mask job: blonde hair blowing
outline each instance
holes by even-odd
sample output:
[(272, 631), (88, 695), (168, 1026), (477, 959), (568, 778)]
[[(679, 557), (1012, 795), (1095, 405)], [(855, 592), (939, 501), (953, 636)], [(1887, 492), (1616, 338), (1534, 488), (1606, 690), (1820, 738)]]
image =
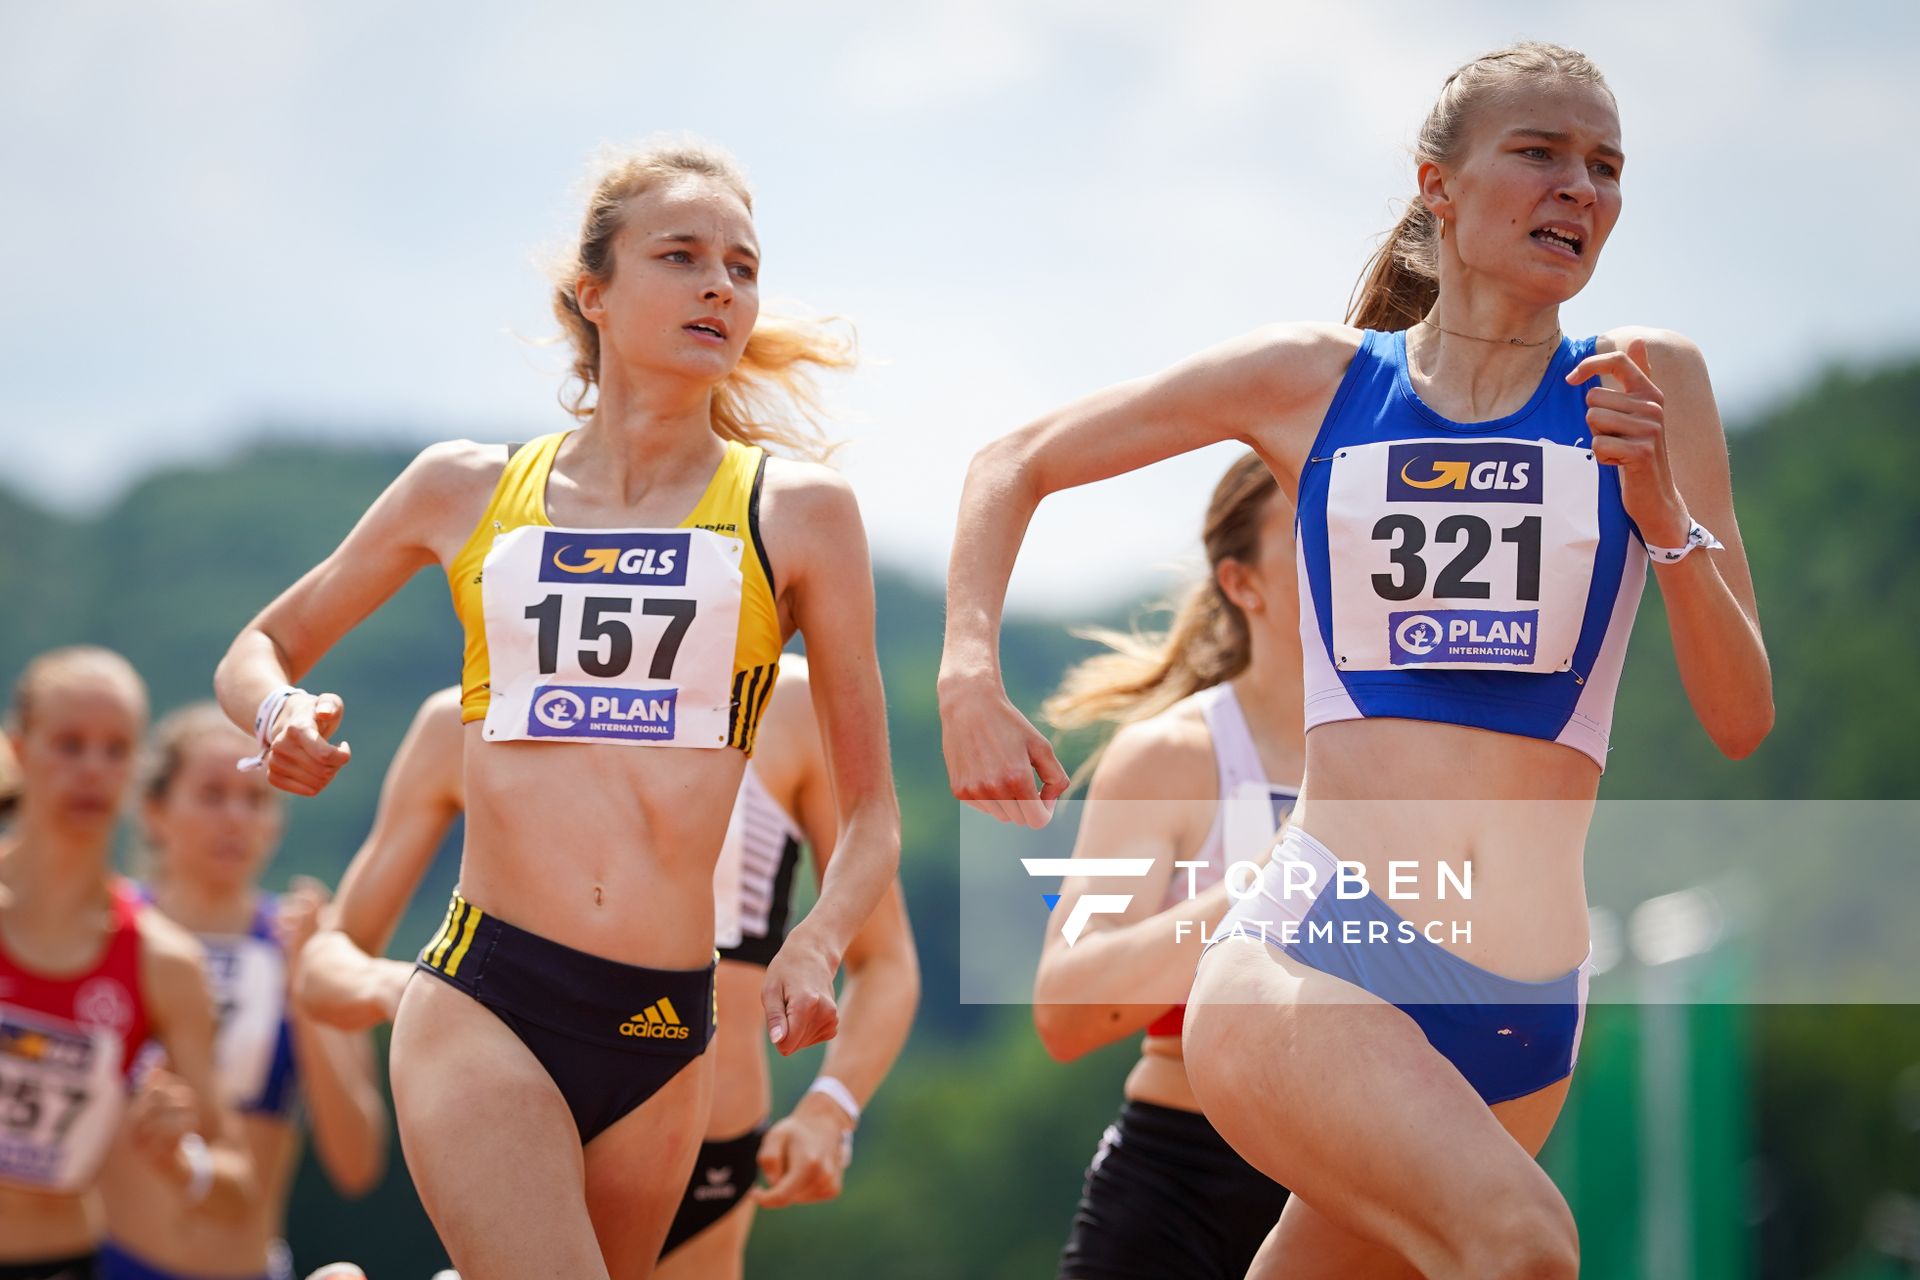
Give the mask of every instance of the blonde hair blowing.
[[(629, 200), (668, 181), (695, 176), (721, 185), (737, 195), (751, 214), (752, 196), (739, 166), (723, 149), (694, 139), (607, 152), (599, 160), (577, 243), (554, 261), (552, 309), (574, 353), (569, 375), (559, 394), (562, 406), (582, 421), (593, 414), (602, 353), (598, 327), (581, 313), (575, 292), (580, 274), (610, 280), (614, 269), (613, 245)], [(800, 458), (825, 459), (834, 447), (821, 430), (822, 408), (813, 376), (818, 370), (849, 368), (857, 359), (853, 335), (835, 328), (836, 320), (775, 315), (763, 311), (735, 369), (712, 391), (711, 428), (720, 438), (775, 448)]]
[(1250, 453), (1233, 463), (1215, 488), (1206, 513), (1203, 537), (1210, 573), (1179, 604), (1169, 631), (1157, 635), (1092, 628), (1074, 633), (1104, 643), (1110, 651), (1085, 660), (1067, 672), (1058, 690), (1043, 704), (1043, 715), (1058, 728), (1075, 729), (1099, 723), (1124, 724), (1149, 718), (1194, 693), (1229, 680), (1244, 671), (1251, 657), (1249, 627), (1244, 613), (1219, 588), (1217, 567), (1229, 558), (1250, 565), (1257, 564), (1260, 525), (1268, 505), (1280, 492), (1272, 475), (1258, 455)]
[[(1561, 77), (1610, 91), (1599, 69), (1584, 54), (1554, 44), (1528, 41), (1488, 53), (1460, 67), (1449, 76), (1420, 129), (1415, 148), (1415, 163), (1457, 164), (1462, 157), (1474, 112), (1519, 78)], [(1438, 297), (1438, 225), (1418, 193), (1362, 271), (1345, 322), (1359, 328), (1391, 331), (1409, 328), (1424, 318)]]

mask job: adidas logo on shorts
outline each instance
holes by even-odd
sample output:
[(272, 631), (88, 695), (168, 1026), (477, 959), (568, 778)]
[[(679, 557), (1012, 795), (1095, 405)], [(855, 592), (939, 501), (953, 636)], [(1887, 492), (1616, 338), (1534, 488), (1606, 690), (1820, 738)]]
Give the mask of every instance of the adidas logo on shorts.
[(619, 1033), (624, 1036), (659, 1039), (687, 1039), (691, 1031), (679, 1018), (668, 998), (663, 997), (619, 1026)]
[(692, 1187), (692, 1199), (701, 1202), (724, 1199), (730, 1200), (738, 1198), (738, 1193), (733, 1184), (730, 1168), (706, 1168), (705, 1173), (705, 1184)]

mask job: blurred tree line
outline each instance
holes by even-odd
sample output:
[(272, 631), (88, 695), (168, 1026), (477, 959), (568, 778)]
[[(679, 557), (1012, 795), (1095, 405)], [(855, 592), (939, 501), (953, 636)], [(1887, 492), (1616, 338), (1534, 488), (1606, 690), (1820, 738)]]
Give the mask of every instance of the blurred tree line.
[[(943, 612), (938, 585), (882, 567), (878, 628), (904, 822), (906, 886), (926, 987), (916, 1032), (898, 1069), (869, 1111), (844, 1196), (832, 1205), (761, 1213), (750, 1269), (784, 1277), (1021, 1278), (1051, 1275), (1088, 1156), (1113, 1112), (1135, 1047), (1128, 1041), (1066, 1068), (1045, 1059), (1023, 1009), (958, 1004), (957, 807), (946, 790), (934, 694)], [(1836, 371), (1732, 433), (1735, 489), (1775, 671), (1778, 727), (1749, 761), (1722, 761), (1694, 720), (1678, 682), (1657, 589), (1646, 594), (1618, 704), (1607, 798), (1913, 798), (1920, 683), (1909, 676), (1913, 633), (1920, 624), (1919, 362), (1869, 371)], [(401, 450), (336, 448), (313, 430), (283, 433), (220, 465), (172, 468), (149, 476), (96, 516), (64, 516), (0, 485), (0, 680), (47, 646), (89, 640), (124, 651), (150, 680), (158, 710), (208, 695), (211, 667), (238, 628), (279, 589), (324, 555), (407, 459)], [(1920, 1196), (1920, 1013), (1908, 1007), (1763, 1006), (1753, 1012), (1757, 1161), (1725, 1176), (1749, 1180), (1761, 1275), (1805, 1278), (1859, 1255), (1871, 1215), (1893, 1195)], [(301, 871), (334, 882), (368, 827), (382, 770), (422, 697), (458, 678), (460, 644), (439, 573), (423, 573), (304, 682), (343, 693), (356, 762), (322, 798), (297, 803), (270, 885)], [(342, 1256), (361, 1261), (376, 1280), (419, 1280), (444, 1263), (396, 1152), (388, 1181), (366, 1202), (341, 1204), (309, 1162), (301, 1176), (288, 1233), (303, 1267)], [(1010, 693), (1031, 710), (1084, 646), (1066, 626), (1142, 616), (1122, 604), (1102, 618), (1011, 618), (1003, 645)], [(455, 876), (456, 829), (393, 948), (405, 955), (429, 932)], [(776, 1094), (788, 1102), (817, 1069), (817, 1051), (776, 1065)], [(1093, 744), (1065, 743), (1070, 767)], [(1045, 925), (1036, 893), (1033, 928)]]

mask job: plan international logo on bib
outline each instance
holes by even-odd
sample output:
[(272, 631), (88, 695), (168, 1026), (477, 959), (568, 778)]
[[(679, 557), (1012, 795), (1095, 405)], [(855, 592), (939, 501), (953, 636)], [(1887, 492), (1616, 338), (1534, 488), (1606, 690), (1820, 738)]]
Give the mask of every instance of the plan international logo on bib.
[(678, 689), (642, 690), (610, 687), (540, 686), (532, 696), (528, 726), (528, 737), (594, 738), (623, 741), (673, 739)]
[(544, 537), (539, 575), (540, 582), (570, 582), (590, 585), (621, 584), (679, 588), (686, 583), (691, 531), (549, 531)]
[(1467, 661), (1527, 664), (1534, 662), (1540, 611), (1436, 610), (1388, 613), (1391, 659), (1394, 665)]
[(1486, 440), (1478, 441), (1417, 441), (1389, 445), (1386, 498), (1390, 502), (1492, 502), (1540, 504), (1542, 500), (1543, 451), (1541, 445)]

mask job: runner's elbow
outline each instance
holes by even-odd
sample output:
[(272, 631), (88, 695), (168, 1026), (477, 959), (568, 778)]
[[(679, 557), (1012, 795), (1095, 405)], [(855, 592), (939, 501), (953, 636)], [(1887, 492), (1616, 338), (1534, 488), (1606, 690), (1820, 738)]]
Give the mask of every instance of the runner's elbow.
[(1035, 1027), (1044, 1049), (1053, 1060), (1063, 1063), (1075, 1061), (1097, 1046), (1087, 1034), (1081, 1008), (1076, 1005), (1037, 1003), (1033, 1007)]
[(1742, 760), (1753, 754), (1770, 733), (1775, 721), (1775, 709), (1770, 690), (1743, 708), (1739, 717), (1729, 717), (1726, 722), (1715, 727), (1712, 734), (1715, 745), (1730, 760)]

